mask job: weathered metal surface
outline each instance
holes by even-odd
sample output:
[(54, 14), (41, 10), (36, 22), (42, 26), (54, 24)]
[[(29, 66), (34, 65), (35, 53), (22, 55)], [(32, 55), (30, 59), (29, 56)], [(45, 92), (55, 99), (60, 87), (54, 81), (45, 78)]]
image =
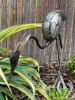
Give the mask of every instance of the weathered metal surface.
[[(3, 29), (16, 24), (31, 23), (36, 22), (38, 23), (43, 22), (44, 19), (48, 12), (49, 12), (56, 9), (61, 9), (65, 11), (67, 16), (67, 21), (63, 23), (61, 31), (61, 33), (63, 44), (62, 56), (61, 55), (62, 60), (67, 60), (71, 59), (73, 54), (75, 54), (75, 4), (74, 0), (42, 0), (0, 0), (0, 29)], [(27, 57), (32, 57), (36, 59), (40, 62), (49, 61), (53, 61), (57, 60), (57, 52), (56, 48), (55, 41), (47, 48), (43, 50), (41, 50), (37, 47), (35, 42), (32, 39), (24, 48), (21, 54)], [(42, 32), (41, 28), (33, 28), (35, 29), (30, 29), (19, 32), (14, 35), (13, 35), (9, 38), (5, 40), (1, 43), (1, 46), (6, 47), (7, 47), (12, 50), (17, 42), (20, 40), (23, 34), (27, 34), (26, 35), (31, 33), (33, 35), (37, 36), (41, 45), (43, 45), (44, 41), (42, 34)]]

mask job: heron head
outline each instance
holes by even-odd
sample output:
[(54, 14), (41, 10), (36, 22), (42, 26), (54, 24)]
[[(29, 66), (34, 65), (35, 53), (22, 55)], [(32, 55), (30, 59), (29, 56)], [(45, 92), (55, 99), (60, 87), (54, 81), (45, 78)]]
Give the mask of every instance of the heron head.
[(55, 39), (57, 39), (55, 38), (59, 35), (62, 24), (62, 20), (63, 22), (66, 18), (66, 17), (62, 10), (55, 10), (55, 11), (48, 13), (46, 17), (45, 18), (44, 22), (42, 26), (42, 30), (43, 36), (45, 40), (51, 40), (51, 41)]

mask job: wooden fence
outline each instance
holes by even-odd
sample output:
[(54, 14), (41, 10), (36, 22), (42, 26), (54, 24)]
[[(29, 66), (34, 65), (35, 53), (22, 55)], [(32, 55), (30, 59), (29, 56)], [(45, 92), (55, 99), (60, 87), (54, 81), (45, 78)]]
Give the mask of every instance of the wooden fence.
[[(63, 44), (63, 48), (61, 52), (62, 55), (61, 56), (62, 60), (68, 60), (72, 58), (72, 54), (73, 56), (75, 53), (75, 4), (74, 0), (0, 0), (0, 29), (3, 29), (16, 24), (23, 24), (36, 22), (39, 23), (43, 21), (48, 12), (49, 12), (56, 9), (61, 9), (65, 11), (67, 16), (67, 21), (65, 22), (64, 23), (62, 27), (61, 33)], [(56, 46), (54, 41), (47, 49), (41, 50), (37, 47), (35, 42), (32, 39), (24, 48), (21, 54), (27, 57), (31, 57), (36, 59), (40, 62), (50, 61), (54, 61), (57, 60), (57, 51)], [(1, 43), (1, 46), (6, 47), (12, 50), (17, 42), (21, 39), (22, 35), (25, 33), (26, 35), (31, 33), (32, 34), (38, 37), (40, 44), (42, 45), (44, 44), (44, 40), (42, 36), (42, 32), (41, 28), (33, 28), (35, 29), (30, 29), (19, 32), (14, 35), (13, 35), (9, 38), (8, 38)]]

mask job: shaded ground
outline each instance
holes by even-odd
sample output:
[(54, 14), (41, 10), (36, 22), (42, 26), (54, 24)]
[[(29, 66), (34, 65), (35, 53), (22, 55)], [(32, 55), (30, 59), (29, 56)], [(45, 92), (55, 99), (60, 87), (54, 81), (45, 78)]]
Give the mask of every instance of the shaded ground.
[[(47, 63), (43, 63), (39, 66), (42, 67), (40, 69), (41, 79), (48, 85), (53, 85), (55, 81), (55, 80), (57, 77), (58, 76), (59, 64), (54, 62), (55, 63), (51, 62), (53, 63), (45, 62)], [(64, 78), (67, 78), (72, 81), (72, 82), (74, 86), (75, 89), (75, 75), (71, 75), (67, 66), (66, 67), (66, 63), (63, 62), (61, 63), (62, 67), (62, 74)]]
[[(53, 85), (55, 83), (55, 81), (58, 76), (59, 64), (55, 62), (53, 63), (53, 62), (46, 62), (46, 63), (42, 63), (40, 64), (40, 75), (41, 75), (41, 78), (45, 82), (45, 84), (47, 84), (47, 85)], [(62, 65), (62, 74), (64, 78), (67, 78), (67, 79), (71, 80), (72, 83), (73, 83), (73, 91), (72, 92), (72, 94), (75, 93), (75, 75), (72, 75), (69, 73), (69, 70), (68, 67), (66, 66), (66, 63), (63, 62), (61, 64)], [(17, 96), (17, 99), (16, 100), (28, 100), (28, 99), (26, 99), (26, 97), (25, 98), (23, 98), (25, 96), (20, 92), (19, 91), (15, 90), (15, 94)], [(40, 94), (37, 96), (37, 100), (46, 100)], [(75, 99), (72, 99), (75, 100)], [(23, 98), (23, 99), (22, 99)]]
[[(47, 62), (45, 63), (41, 63), (40, 66), (41, 68), (40, 69), (41, 79), (48, 85), (53, 85), (54, 84), (57, 77), (58, 77), (59, 63), (53, 62)], [(73, 84), (73, 89), (72, 94), (75, 93), (75, 75), (71, 75), (69, 71), (68, 67), (67, 67), (65, 62), (63, 62), (61, 63), (62, 69), (62, 75), (64, 79), (69, 79)], [(71, 96), (71, 95), (70, 94), (70, 96)], [(74, 100), (75, 100), (75, 99), (74, 98)]]

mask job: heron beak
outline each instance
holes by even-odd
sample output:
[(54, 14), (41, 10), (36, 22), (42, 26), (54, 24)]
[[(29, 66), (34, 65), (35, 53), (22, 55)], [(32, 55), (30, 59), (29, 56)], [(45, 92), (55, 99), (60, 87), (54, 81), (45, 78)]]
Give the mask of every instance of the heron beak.
[(28, 37), (24, 37), (26, 38), (22, 40), (19, 44), (14, 51), (14, 52), (18, 50), (20, 52), (21, 52), (24, 46), (24, 44), (25, 46), (28, 41), (31, 35), (26, 36)]

